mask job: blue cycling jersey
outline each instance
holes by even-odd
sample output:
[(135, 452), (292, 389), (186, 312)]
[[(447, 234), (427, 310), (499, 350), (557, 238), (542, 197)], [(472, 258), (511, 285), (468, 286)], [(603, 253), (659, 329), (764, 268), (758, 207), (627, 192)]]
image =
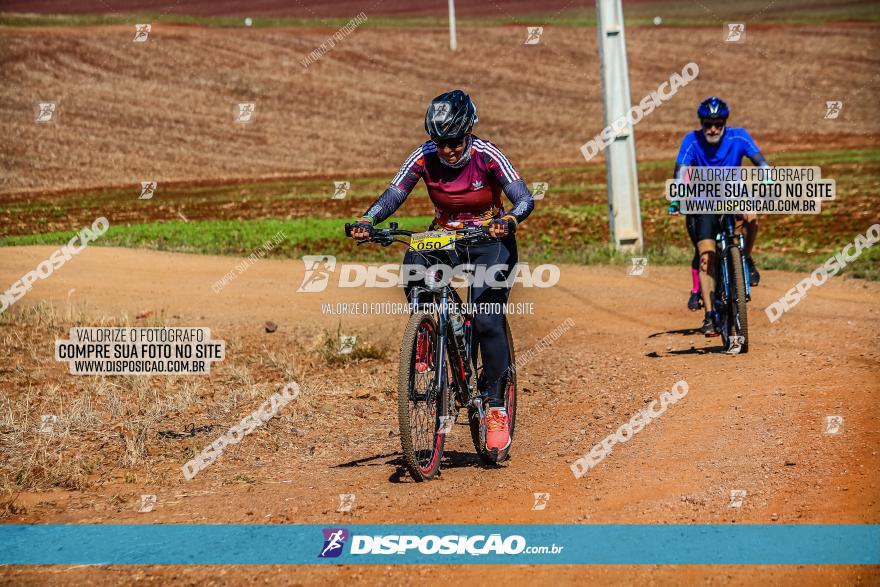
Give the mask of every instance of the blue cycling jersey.
[(741, 166), (743, 157), (746, 156), (751, 158), (760, 152), (753, 139), (744, 128), (732, 127), (727, 127), (719, 143), (712, 145), (707, 142), (701, 130), (692, 131), (685, 136), (682, 142), (676, 162), (676, 166), (707, 166), (716, 167)]

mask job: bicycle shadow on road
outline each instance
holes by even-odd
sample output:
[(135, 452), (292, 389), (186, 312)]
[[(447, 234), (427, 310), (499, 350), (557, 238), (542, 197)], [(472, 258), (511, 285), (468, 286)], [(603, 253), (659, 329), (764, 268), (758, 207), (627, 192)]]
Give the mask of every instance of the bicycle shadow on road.
[[(675, 350), (670, 349), (666, 353), (660, 354), (655, 350), (644, 355), (649, 358), (661, 358), (679, 355), (696, 355), (726, 353), (723, 343), (719, 346), (700, 348), (692, 347), (687, 349)], [(683, 336), (702, 335), (700, 328), (688, 328), (682, 329), (653, 333), (646, 338), (650, 339), (666, 335), (679, 335)]]
[(700, 334), (699, 328), (689, 328), (685, 329), (673, 330), (668, 331), (655, 333), (648, 336), (647, 338), (653, 338), (665, 335), (669, 335), (676, 334), (680, 335), (685, 336)]
[[(402, 456), (398, 453), (385, 453), (361, 458), (335, 465), (330, 468), (341, 468), (388, 465), (394, 466), (395, 470), (389, 477), (389, 481), (393, 483), (401, 483), (414, 482), (408, 473)], [(475, 467), (484, 468), (478, 456), (474, 453), (450, 450), (444, 450), (441, 465), (441, 471), (460, 468)], [(377, 462), (389, 457), (395, 457), (383, 462)]]
[[(398, 453), (385, 453), (361, 458), (332, 466), (332, 468), (343, 468), (363, 466), (377, 466), (383, 464), (403, 464), (403, 460)], [(371, 461), (375, 461), (389, 457), (397, 457), (385, 463), (371, 463)]]
[(663, 354), (659, 354), (656, 350), (645, 354), (646, 357), (653, 358), (661, 358), (682, 355), (693, 355), (716, 354), (726, 354), (726, 350), (723, 345), (704, 348), (692, 348), (677, 350), (670, 350)]
[[(395, 470), (388, 479), (393, 483), (400, 483), (406, 481), (407, 473), (404, 461), (402, 457), (399, 453), (385, 453), (361, 458), (335, 465), (330, 468), (343, 468), (390, 465), (395, 467)], [(395, 457), (383, 462), (379, 462), (383, 459), (387, 459), (389, 457)]]

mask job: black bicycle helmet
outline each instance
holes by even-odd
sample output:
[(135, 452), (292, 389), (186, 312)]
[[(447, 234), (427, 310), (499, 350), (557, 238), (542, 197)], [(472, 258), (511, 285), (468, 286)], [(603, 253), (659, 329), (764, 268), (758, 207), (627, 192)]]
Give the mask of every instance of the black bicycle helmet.
[(433, 99), (427, 110), (425, 117), (425, 131), (435, 140), (447, 140), (460, 138), (464, 136), (478, 120), (476, 113), (476, 106), (468, 95), (461, 90), (453, 90), (453, 91), (442, 94)]

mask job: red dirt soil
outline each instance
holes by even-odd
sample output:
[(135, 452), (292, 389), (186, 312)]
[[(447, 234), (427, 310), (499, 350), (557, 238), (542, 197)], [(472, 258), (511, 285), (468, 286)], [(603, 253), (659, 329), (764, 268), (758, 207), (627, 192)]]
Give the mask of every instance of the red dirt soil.
[[(183, 14), (195, 16), (237, 16), (307, 18), (352, 17), (362, 12), (370, 16), (424, 17), (428, 16), (447, 17), (448, 11), (447, 3), (442, 0), (430, 2), (414, 2), (406, 0), (298, 0), (291, 2), (276, 0), (261, 0), (244, 3), (240, 0), (189, 0), (185, 1), (153, 0), (73, 0), (62, 5), (52, 0), (7, 0), (1, 5), (4, 12), (47, 14), (131, 14), (138, 13)], [(485, 16), (503, 17), (539, 13), (593, 9), (594, 2), (587, 0), (548, 0), (538, 3), (533, 0), (456, 0), (456, 14), (458, 18)]]
[[(459, 53), (449, 56), (445, 29), (359, 28), (306, 69), (300, 63), (334, 32), (334, 28), (254, 29), (211, 29), (155, 24), (148, 43), (132, 43), (133, 27), (0, 29), (0, 61), (6, 82), (0, 87), (0, 134), (13, 139), (0, 142), (0, 193), (167, 181), (323, 175), (339, 179), (378, 173), (391, 175), (424, 137), (423, 110), (432, 97), (451, 87), (464, 87), (476, 99), (481, 119), (474, 132), (498, 144), (518, 167), (586, 164), (578, 148), (603, 129), (596, 33), (592, 27), (546, 27), (540, 45), (525, 45), (525, 27), (507, 26), (462, 28)], [(878, 89), (880, 25), (830, 24), (819, 26), (751, 26), (745, 43), (725, 43), (719, 27), (630, 27), (627, 32), (632, 95), (636, 103), (691, 60), (699, 65), (700, 75), (635, 127), (638, 157), (674, 159), (682, 135), (695, 126), (695, 104), (708, 95), (721, 94), (732, 106), (731, 124), (747, 127), (771, 162), (779, 151), (877, 146), (880, 121), (872, 109)], [(34, 123), (34, 103), (48, 99), (58, 102), (57, 126)], [(233, 123), (234, 103), (256, 102), (256, 120), (251, 124)], [(844, 102), (839, 118), (824, 119), (828, 100)]]
[[(647, 277), (629, 277), (625, 268), (563, 267), (560, 284), (550, 289), (514, 289), (513, 301), (534, 301), (535, 316), (512, 318), (515, 340), (521, 354), (569, 317), (576, 325), (539, 357), (520, 368), (521, 400), (512, 460), (499, 471), (475, 467), (467, 428), (457, 424), (450, 436), (446, 466), (438, 481), (415, 485), (399, 472), (395, 408), (381, 390), (392, 389), (396, 364), (393, 356), (353, 375), (346, 367), (330, 368), (300, 380), (304, 395), (326, 407), (319, 427), (305, 425), (305, 435), (291, 450), (280, 451), (250, 438), (191, 481), (184, 481), (175, 462), (157, 464), (162, 480), (150, 486), (111, 481), (91, 490), (23, 494), (20, 501), (28, 513), (5, 519), (16, 523), (635, 523), (874, 523), (880, 521), (878, 441), (880, 284), (837, 278), (816, 289), (776, 324), (770, 324), (761, 310), (799, 280), (798, 274), (766, 271), (749, 307), (752, 338), (750, 354), (735, 357), (717, 353), (719, 342), (685, 332), (699, 321), (683, 308), (688, 276), (685, 269), (650, 267)], [(321, 315), (321, 303), (398, 301), (394, 290), (328, 288), (324, 294), (295, 293), (303, 275), (300, 261), (261, 261), (217, 295), (210, 286), (233, 266), (233, 259), (90, 247), (49, 280), (38, 282), (20, 305), (45, 300), (62, 308), (72, 287), (96, 320), (145, 307), (179, 317), (179, 325), (209, 326), (218, 338), (249, 337), (248, 350), (261, 357), (291, 344), (284, 331), (306, 332), (335, 327), (337, 319)], [(662, 567), (362, 568), (347, 566), (336, 568), (210, 568), (206, 567), (2, 568), (4, 584), (116, 584), (142, 581), (194, 584), (243, 584), (255, 575), (284, 584), (409, 584), (419, 579), (485, 584), (487, 571), (497, 580), (533, 584), (779, 584), (783, 585), (878, 584), (878, 568), (826, 567)], [(681, 378), (689, 382), (689, 395), (578, 481), (572, 476), (568, 464)], [(0, 282), (9, 284), (50, 254), (50, 247), (0, 248)], [(394, 345), (405, 319), (358, 316), (341, 320), (344, 328), (366, 329)], [(822, 434), (824, 416), (832, 414), (845, 416), (843, 434)], [(151, 514), (136, 513), (137, 494), (156, 493), (159, 503)], [(336, 514), (339, 493), (354, 493), (358, 498), (352, 514)], [(551, 493), (547, 510), (532, 511), (532, 492)], [(741, 510), (728, 507), (732, 488), (749, 492)], [(282, 326), (275, 335), (256, 334), (267, 318)], [(375, 394), (369, 399), (351, 399), (352, 390), (366, 384)], [(56, 364), (50, 377), (69, 382), (64, 365)], [(51, 339), (34, 351), (51, 362)]]
[[(244, 3), (240, 0), (74, 0), (60, 4), (55, 0), (5, 0), (0, 8), (6, 12), (46, 14), (130, 14), (139, 13), (182, 14), (196, 16), (232, 16), (314, 18), (347, 18), (364, 11), (369, 17), (378, 16), (416, 17), (434, 16), (444, 23), (448, 15), (448, 6), (446, 1), (416, 2), (409, 0), (298, 0), (291, 2), (280, 0), (261, 0)], [(788, 18), (814, 13), (852, 14), (862, 12), (875, 4), (870, 0), (825, 1), (817, 0), (789, 0), (783, 3), (776, 3), (765, 0), (743, 0), (733, 3), (722, 0), (706, 0), (694, 3), (671, 0), (623, 0), (626, 16), (673, 16), (689, 18), (722, 18), (747, 16), (750, 23), (769, 16)], [(517, 17), (531, 15), (546, 15), (555, 16), (571, 14), (590, 17), (595, 11), (595, 2), (591, 0), (455, 0), (455, 8), (458, 19), (477, 17)]]

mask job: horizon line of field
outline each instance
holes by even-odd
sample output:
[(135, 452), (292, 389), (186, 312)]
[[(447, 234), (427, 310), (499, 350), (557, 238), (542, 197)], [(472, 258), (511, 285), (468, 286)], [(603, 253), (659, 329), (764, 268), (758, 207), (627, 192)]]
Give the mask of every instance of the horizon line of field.
[[(225, 178), (214, 180), (206, 178), (159, 180), (155, 177), (143, 179), (138, 181), (157, 181), (163, 190), (180, 190), (191, 188), (206, 190), (221, 188), (240, 188), (250, 186), (270, 186), (274, 184), (306, 185), (312, 183), (317, 185), (339, 180), (368, 184), (372, 181), (385, 181), (398, 170), (395, 166), (386, 171), (356, 172), (347, 174), (339, 173), (319, 173)], [(791, 166), (799, 160), (806, 165), (868, 163), (880, 161), (880, 146), (850, 149), (789, 151), (765, 154), (778, 162)], [(0, 191), (0, 204), (21, 199), (63, 197), (79, 193), (81, 197), (116, 191), (129, 192), (136, 183), (115, 183), (41, 190), (37, 189), (8, 192)], [(604, 173), (606, 163), (601, 159), (594, 162), (587, 162), (577, 165), (530, 165), (520, 166), (521, 176), (539, 176), (541, 172), (559, 173), (598, 172)], [(672, 157), (645, 159), (637, 161), (639, 173), (671, 165)]]
[[(331, 255), (344, 258), (346, 262), (396, 262), (399, 251), (382, 248), (364, 249), (342, 236), (343, 219), (336, 218), (290, 220), (286, 219), (214, 220), (185, 222), (179, 221), (113, 227), (92, 245), (101, 248), (117, 248), (238, 258), (249, 255), (280, 260), (301, 259), (303, 255)], [(604, 239), (600, 231), (581, 241), (567, 242), (554, 238), (547, 242), (540, 230), (520, 242), (521, 254), (532, 263), (547, 263), (581, 265), (627, 265), (632, 255), (617, 250)], [(811, 271), (844, 242), (837, 238), (807, 252), (784, 236), (768, 237), (761, 259), (762, 269), (795, 272)], [(693, 251), (685, 246), (686, 239), (671, 242), (658, 238), (648, 241), (640, 255), (649, 258), (652, 266), (672, 266), (688, 264)], [(63, 246), (72, 233), (59, 231), (54, 233), (0, 237), (0, 252), (19, 246)], [(846, 268), (851, 277), (880, 282), (880, 247), (866, 252), (861, 264)], [(403, 216), (395, 219), (403, 229), (418, 231), (425, 229), (433, 216)], [(277, 244), (268, 242), (269, 235), (283, 231), (289, 236)], [(593, 216), (604, 223), (604, 209), (596, 209)]]
[[(132, 25), (142, 23), (160, 24), (171, 26), (231, 29), (301, 28), (332, 29), (344, 26), (356, 15), (301, 18), (280, 16), (226, 15), (203, 16), (146, 12), (118, 14), (83, 13), (85, 14), (0, 12), (0, 28), (84, 27)], [(558, 13), (536, 13), (504, 16), (458, 16), (456, 22), (458, 29), (521, 26), (556, 26), (577, 28), (598, 26), (594, 9), (585, 9), (582, 15), (575, 12), (561, 17)], [(850, 23), (878, 24), (880, 14), (868, 12), (853, 14), (834, 12), (799, 13), (796, 17), (790, 14), (762, 15), (762, 22), (750, 24), (755, 29), (783, 26), (805, 26), (821, 24)], [(646, 9), (635, 7), (638, 16), (625, 16), (625, 26), (653, 28), (659, 27), (690, 28), (718, 27), (718, 19), (713, 16), (683, 16), (655, 14), (655, 9), (649, 17)], [(438, 14), (434, 16), (409, 16), (379, 15), (371, 17), (359, 26), (365, 28), (400, 28), (447, 29), (447, 16)], [(748, 20), (750, 13), (729, 14), (727, 21)], [(661, 25), (653, 21), (658, 15), (662, 18)], [(245, 18), (250, 18), (250, 24), (245, 24)]]

